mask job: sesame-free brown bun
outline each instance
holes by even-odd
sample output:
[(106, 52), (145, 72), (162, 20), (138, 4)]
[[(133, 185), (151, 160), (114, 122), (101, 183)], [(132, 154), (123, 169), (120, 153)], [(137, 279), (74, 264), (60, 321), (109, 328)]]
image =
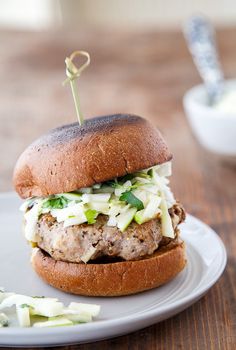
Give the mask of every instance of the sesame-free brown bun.
[(80, 188), (92, 186), (93, 184), (102, 182), (162, 163), (169, 161), (172, 157), (163, 138), (158, 130), (146, 120), (138, 116), (125, 114), (117, 114), (89, 119), (81, 126), (77, 123), (70, 124), (59, 127), (50, 131), (31, 144), (22, 154), (18, 160), (14, 170), (13, 181), (15, 189), (22, 198), (26, 198), (34, 196), (46, 196), (54, 194), (73, 191)]
[(107, 263), (92, 263), (86, 264), (72, 263), (61, 261), (56, 261), (42, 250), (37, 248), (33, 250), (32, 259), (32, 264), (34, 269), (43, 280), (54, 287), (69, 293), (91, 296), (118, 296), (134, 294), (157, 287), (167, 282), (175, 277), (186, 266), (185, 247), (184, 242), (180, 241), (175, 241), (160, 248), (152, 255), (144, 259), (135, 261), (127, 261)]

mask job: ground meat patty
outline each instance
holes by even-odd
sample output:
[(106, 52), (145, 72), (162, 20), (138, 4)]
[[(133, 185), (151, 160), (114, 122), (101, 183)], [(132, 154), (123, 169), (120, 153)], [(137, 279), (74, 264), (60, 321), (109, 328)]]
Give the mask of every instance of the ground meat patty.
[[(151, 255), (158, 247), (162, 239), (161, 230), (161, 225), (160, 220), (154, 219), (141, 225), (134, 222), (130, 224), (126, 231), (122, 233), (117, 227), (110, 227), (106, 225), (107, 219), (106, 215), (99, 215), (95, 224), (91, 225), (86, 224), (76, 225), (64, 228), (63, 223), (59, 223), (49, 214), (45, 214), (40, 217), (37, 227), (38, 246), (50, 254), (56, 260), (60, 260), (72, 262), (78, 262), (92, 260), (102, 256), (115, 257), (119, 257), (125, 260), (132, 260), (139, 259), (146, 255)], [(173, 206), (172, 221), (175, 229), (177, 225), (183, 218), (183, 209), (177, 204), (175, 210)]]

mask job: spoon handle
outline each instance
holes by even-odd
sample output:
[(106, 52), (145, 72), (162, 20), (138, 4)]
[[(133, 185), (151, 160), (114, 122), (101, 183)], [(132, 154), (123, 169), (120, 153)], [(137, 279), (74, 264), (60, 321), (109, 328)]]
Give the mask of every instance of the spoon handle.
[(187, 21), (184, 28), (184, 32), (187, 43), (195, 64), (205, 84), (208, 94), (210, 104), (214, 104), (221, 96), (223, 92), (223, 82), (224, 78), (220, 63), (216, 46), (214, 29), (207, 19), (202, 16), (194, 16)]

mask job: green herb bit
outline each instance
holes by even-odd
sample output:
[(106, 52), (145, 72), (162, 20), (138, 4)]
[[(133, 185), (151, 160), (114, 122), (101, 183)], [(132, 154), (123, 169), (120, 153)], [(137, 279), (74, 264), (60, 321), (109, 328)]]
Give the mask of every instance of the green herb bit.
[(152, 168), (148, 170), (147, 174), (152, 178), (153, 178), (154, 174), (154, 169)]
[(122, 194), (119, 199), (120, 201), (124, 201), (131, 205), (133, 207), (137, 208), (139, 210), (145, 209), (144, 208), (143, 202), (136, 197), (131, 191), (127, 191), (123, 193)]
[(25, 303), (26, 304), (21, 304), (20, 307), (23, 308), (33, 308), (33, 307)]
[(118, 181), (124, 183), (129, 180), (131, 180), (135, 177), (134, 176), (133, 174), (128, 174), (122, 177), (120, 177), (119, 176)]
[(115, 180), (111, 180), (107, 181), (102, 185), (106, 186), (109, 186), (113, 188), (117, 188), (121, 185), (117, 182), (116, 178)]
[(68, 201), (67, 199), (63, 197), (58, 197), (60, 198), (53, 198), (49, 199), (45, 202), (44, 202), (42, 206), (43, 208), (60, 209), (64, 208), (68, 203)]

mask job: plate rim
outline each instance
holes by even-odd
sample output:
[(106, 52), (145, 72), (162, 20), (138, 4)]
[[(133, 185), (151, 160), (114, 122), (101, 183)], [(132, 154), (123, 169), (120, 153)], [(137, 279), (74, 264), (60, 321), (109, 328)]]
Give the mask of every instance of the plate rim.
[[(138, 312), (135, 314), (128, 315), (109, 320), (100, 320), (91, 323), (75, 325), (72, 327), (67, 327), (63, 326), (58, 328), (22, 328), (16, 327), (2, 328), (0, 331), (0, 337), (14, 336), (13, 335), (22, 337), (30, 335), (29, 342), (24, 343), (20, 341), (18, 344), (22, 346), (25, 344), (35, 346), (39, 346), (39, 342), (33, 338), (43, 334), (47, 337), (57, 335), (66, 332), (67, 336), (71, 335), (78, 334), (78, 329), (82, 331), (90, 332), (94, 331), (94, 326), (97, 333), (107, 327), (113, 328), (122, 324), (122, 326), (129, 324), (131, 322), (140, 322), (157, 317), (159, 314), (166, 313), (164, 314), (170, 313), (174, 310), (183, 307), (185, 304), (187, 307), (196, 301), (210, 289), (215, 284), (222, 274), (226, 266), (227, 260), (227, 254), (225, 246), (219, 235), (209, 226), (191, 214), (187, 214), (187, 217), (198, 225), (206, 229), (214, 237), (221, 249), (220, 251), (222, 259), (217, 271), (211, 279), (204, 282), (202, 286), (176, 301), (168, 303), (167, 305), (162, 305), (156, 309), (155, 308), (142, 313)], [(5, 196), (18, 198), (17, 197), (14, 192), (0, 192), (0, 199), (4, 198)], [(3, 344), (9, 346), (17, 346), (17, 342), (9, 343), (1, 343), (0, 339), (0, 345)], [(81, 343), (87, 340), (77, 340)], [(97, 341), (92, 339), (89, 341)]]

